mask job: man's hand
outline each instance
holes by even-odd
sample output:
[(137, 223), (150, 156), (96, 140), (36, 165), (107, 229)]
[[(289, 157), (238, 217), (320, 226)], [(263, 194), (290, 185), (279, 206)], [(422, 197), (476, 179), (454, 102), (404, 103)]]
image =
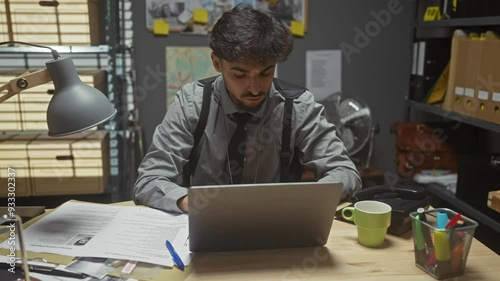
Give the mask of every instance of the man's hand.
[(178, 199), (177, 204), (178, 208), (185, 213), (189, 212), (188, 211), (188, 197), (187, 195)]

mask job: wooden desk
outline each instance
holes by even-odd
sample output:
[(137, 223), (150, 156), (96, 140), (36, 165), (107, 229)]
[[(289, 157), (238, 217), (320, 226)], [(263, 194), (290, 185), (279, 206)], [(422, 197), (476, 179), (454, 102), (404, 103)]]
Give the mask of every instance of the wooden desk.
[[(205, 280), (221, 281), (226, 280), (250, 281), (263, 280), (384, 280), (406, 281), (413, 280), (436, 280), (415, 266), (413, 246), (413, 242), (410, 231), (403, 237), (388, 235), (383, 246), (379, 248), (367, 248), (358, 243), (355, 225), (335, 220), (326, 247), (271, 250), (245, 251), (197, 254), (192, 263), (192, 271), (186, 281)], [(500, 270), (500, 257), (474, 238), (469, 254), (466, 266), (465, 274), (452, 280), (499, 280)]]
[[(375, 280), (388, 281), (436, 280), (415, 266), (414, 259), (413, 242), (410, 231), (402, 237), (387, 235), (384, 245), (379, 248), (371, 248), (365, 247), (358, 243), (356, 229), (353, 224), (335, 220), (326, 247), (227, 252), (196, 254), (192, 262), (186, 270), (182, 272), (176, 268), (161, 270), (154, 280), (160, 281), (169, 280), (177, 281), (182, 280), (192, 281), (201, 280), (213, 280), (217, 281), (232, 280), (244, 281), (279, 280)], [(469, 254), (464, 275), (452, 280), (499, 280), (500, 270), (500, 256), (474, 238)], [(50, 261), (68, 264), (73, 258), (49, 254), (43, 254)], [(132, 201), (116, 203), (116, 205), (133, 205)], [(28, 253), (29, 258), (39, 257), (40, 253)], [(43, 215), (25, 224), (27, 226), (40, 219)], [(7, 255), (7, 249), (0, 249), (0, 254)], [(7, 232), (0, 236), (0, 241), (6, 238)]]

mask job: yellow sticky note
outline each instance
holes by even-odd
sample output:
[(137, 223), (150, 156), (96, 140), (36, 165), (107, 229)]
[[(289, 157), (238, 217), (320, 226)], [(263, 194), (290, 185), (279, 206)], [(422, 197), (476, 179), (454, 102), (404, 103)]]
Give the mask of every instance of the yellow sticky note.
[(207, 24), (208, 22), (208, 11), (205, 9), (194, 9), (193, 14), (193, 18), (194, 22), (203, 24)]
[(441, 14), (439, 6), (428, 6), (424, 15), (424, 21), (428, 21), (441, 20)]
[(304, 22), (292, 21), (291, 20), (290, 30), (291, 28), (291, 33), (294, 35), (303, 37), (305, 33), (305, 29)]
[(156, 19), (154, 20), (153, 33), (156, 35), (168, 35), (169, 33), (169, 29), (168, 20), (160, 19)]

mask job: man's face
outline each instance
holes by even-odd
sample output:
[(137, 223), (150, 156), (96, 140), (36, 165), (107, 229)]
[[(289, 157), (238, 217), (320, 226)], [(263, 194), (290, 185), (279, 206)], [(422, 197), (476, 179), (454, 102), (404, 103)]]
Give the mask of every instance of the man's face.
[(273, 59), (268, 59), (261, 62), (237, 61), (230, 61), (219, 59), (213, 52), (211, 57), (216, 70), (221, 73), (224, 79), (226, 88), (228, 93), (234, 102), (242, 108), (251, 111), (258, 109), (264, 101), (268, 93), (273, 80), (276, 61)]

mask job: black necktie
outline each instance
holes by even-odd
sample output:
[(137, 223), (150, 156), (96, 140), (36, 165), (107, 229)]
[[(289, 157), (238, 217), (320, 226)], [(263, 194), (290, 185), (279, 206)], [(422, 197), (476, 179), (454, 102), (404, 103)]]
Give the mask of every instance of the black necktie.
[[(237, 127), (232, 137), (228, 147), (228, 156), (231, 169), (231, 176), (233, 184), (237, 184), (241, 183), (242, 176), (244, 163), (245, 150), (246, 130), (245, 128), (247, 121), (253, 116), (249, 113), (234, 113), (233, 116), (237, 124)], [(229, 174), (228, 161), (226, 161), (225, 172)]]

